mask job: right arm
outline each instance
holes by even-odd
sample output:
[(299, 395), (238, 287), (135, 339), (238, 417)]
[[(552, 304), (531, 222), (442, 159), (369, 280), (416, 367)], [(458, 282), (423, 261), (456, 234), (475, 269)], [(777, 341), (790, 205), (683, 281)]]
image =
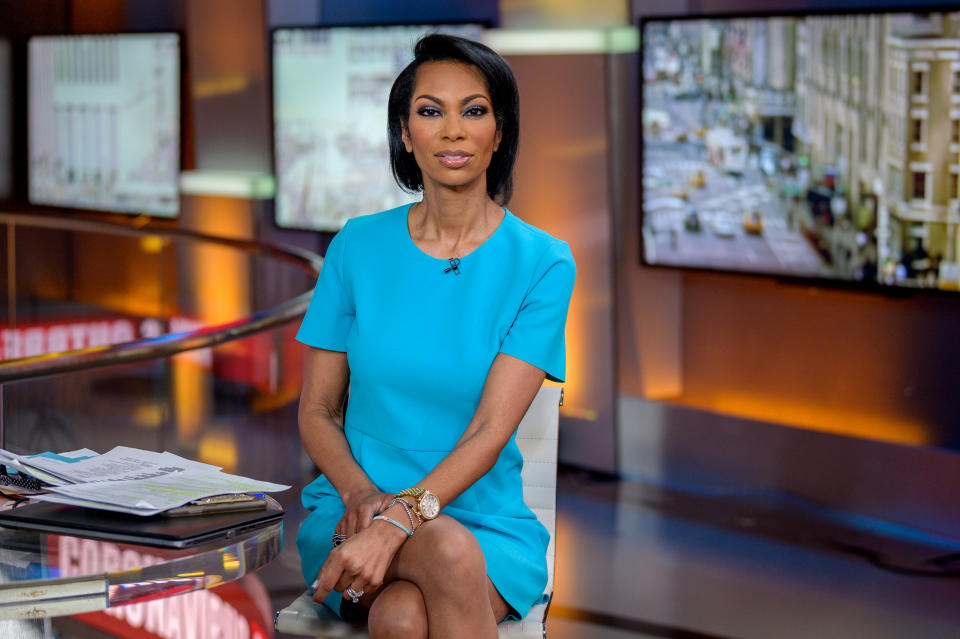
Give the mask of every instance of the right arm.
[(346, 353), (310, 347), (306, 356), (304, 381), (299, 404), (298, 421), (301, 440), (309, 456), (338, 492), (345, 506), (345, 514), (335, 528), (335, 532), (351, 536), (370, 525), (373, 516), (387, 508), (394, 495), (381, 492), (372, 482), (354, 458), (344, 434), (344, 406), (350, 373)]

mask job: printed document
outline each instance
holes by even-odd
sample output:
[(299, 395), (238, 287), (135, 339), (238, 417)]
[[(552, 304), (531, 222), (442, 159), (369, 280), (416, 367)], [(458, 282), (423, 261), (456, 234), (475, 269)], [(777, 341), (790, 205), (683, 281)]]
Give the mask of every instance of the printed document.
[(291, 486), (261, 481), (221, 472), (220, 467), (190, 460), (168, 452), (160, 453), (119, 446), (102, 455), (88, 449), (65, 452), (20, 456), (0, 449), (0, 464), (32, 476), (46, 483), (46, 493), (31, 495), (31, 499), (143, 515), (153, 515), (201, 498), (230, 493), (258, 493), (283, 491)]

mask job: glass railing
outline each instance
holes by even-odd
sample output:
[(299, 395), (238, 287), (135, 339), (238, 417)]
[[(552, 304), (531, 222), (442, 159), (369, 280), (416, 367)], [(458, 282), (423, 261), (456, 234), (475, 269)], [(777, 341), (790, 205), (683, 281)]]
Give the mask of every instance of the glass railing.
[(310, 252), (175, 230), (159, 230), (72, 219), (0, 214), (3, 237), (6, 322), (0, 325), (0, 353), (11, 355), (0, 361), (0, 392), (2, 396), (3, 447), (18, 454), (90, 448), (102, 453), (117, 445), (176, 453), (222, 467), (228, 471), (290, 484), (297, 480), (299, 451), (295, 407), (302, 380), (302, 348), (294, 339), (298, 319), (306, 309), (321, 259)]
[(254, 577), (271, 596), (290, 599), (303, 588), (293, 536), (302, 517), (298, 493), (317, 473), (300, 447), (297, 426), (297, 401), (302, 381), (303, 347), (294, 340), (299, 318), (309, 302), (321, 259), (311, 252), (244, 241), (226, 240), (183, 231), (123, 226), (70, 219), (0, 214), (0, 389), (3, 447), (17, 453), (90, 449), (103, 453), (117, 445), (174, 453), (221, 467), (226, 471), (294, 487), (274, 495), (286, 511), (283, 551), (278, 559)]

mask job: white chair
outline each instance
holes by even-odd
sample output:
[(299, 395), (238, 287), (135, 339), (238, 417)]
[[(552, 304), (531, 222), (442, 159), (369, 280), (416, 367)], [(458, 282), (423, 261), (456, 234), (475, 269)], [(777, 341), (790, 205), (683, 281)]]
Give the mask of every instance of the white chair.
[[(548, 580), (544, 593), (552, 598), (555, 560), (557, 449), (559, 407), (562, 401), (562, 388), (555, 386), (542, 386), (518, 427), (516, 440), (524, 461), (522, 476), (524, 501), (551, 534), (546, 553)], [(338, 639), (368, 639), (365, 627), (346, 623), (325, 605), (314, 603), (308, 590), (285, 608), (275, 614), (275, 629), (281, 633)], [(546, 636), (546, 618), (550, 602), (534, 606), (522, 620), (502, 622), (499, 626), (499, 637), (542, 639)]]

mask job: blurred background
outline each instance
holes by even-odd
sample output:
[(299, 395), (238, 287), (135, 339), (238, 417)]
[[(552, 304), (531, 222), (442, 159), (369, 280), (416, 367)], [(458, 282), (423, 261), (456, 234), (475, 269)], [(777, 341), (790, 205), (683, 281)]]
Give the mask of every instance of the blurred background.
[[(410, 201), (390, 183), (382, 137), (385, 94), (417, 36), (436, 25), (481, 39), (507, 58), (520, 84), (522, 137), (511, 212), (570, 244), (579, 269), (567, 327), (568, 376), (561, 416), (557, 590), (549, 627), (555, 637), (953, 637), (957, 631), (960, 470), (960, 349), (956, 282), (960, 129), (960, 32), (957, 15), (934, 3), (914, 2), (904, 14), (894, 2), (790, 2), (775, 10), (759, 1), (477, 0), (472, 2), (353, 0), (0, 0), (0, 323), (2, 359), (18, 360), (229, 324), (273, 309), (311, 289), (315, 272), (294, 260), (251, 248), (258, 242), (322, 253), (345, 218)], [(3, 447), (16, 452), (131, 446), (180, 453), (251, 477), (294, 485), (282, 497), (287, 511), (284, 555), (236, 589), (252, 636), (272, 636), (272, 613), (303, 590), (293, 537), (301, 517), (298, 492), (317, 472), (299, 446), (295, 419), (303, 355), (294, 320), (215, 347), (143, 362), (19, 380), (12, 367), (2, 386)], [(63, 637), (152, 636), (123, 612), (56, 620)], [(246, 242), (244, 249), (189, 234)]]

